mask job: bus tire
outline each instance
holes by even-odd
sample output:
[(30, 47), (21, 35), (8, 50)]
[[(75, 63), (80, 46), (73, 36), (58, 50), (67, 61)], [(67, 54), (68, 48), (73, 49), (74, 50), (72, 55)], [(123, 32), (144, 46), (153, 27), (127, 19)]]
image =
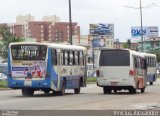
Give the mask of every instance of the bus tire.
[(115, 94), (116, 92), (117, 94), (117, 90), (116, 89), (113, 90)]
[(50, 91), (49, 90), (45, 90), (44, 92), (45, 94), (49, 94)]
[(134, 94), (138, 93), (137, 92), (137, 89), (135, 88), (131, 88), (130, 90), (129, 88), (129, 93)]
[(103, 87), (103, 93), (106, 94), (111, 94), (111, 89), (107, 88), (108, 87)]
[(81, 87), (82, 83), (82, 79), (80, 79), (79, 82), (79, 87), (74, 89), (74, 93), (77, 94), (81, 93), (80, 92)]
[(22, 91), (22, 95), (25, 96), (33, 96), (34, 94), (34, 90), (32, 89), (27, 88), (23, 88)]
[(75, 88), (74, 91), (75, 94), (79, 94), (80, 92), (80, 86), (79, 88)]
[(141, 93), (144, 93), (145, 92), (145, 88), (141, 88)]
[(59, 95), (61, 96), (65, 95), (65, 91), (66, 81), (64, 80), (62, 80), (62, 84), (61, 91), (59, 91)]
[(153, 82), (150, 82), (150, 85), (153, 85)]

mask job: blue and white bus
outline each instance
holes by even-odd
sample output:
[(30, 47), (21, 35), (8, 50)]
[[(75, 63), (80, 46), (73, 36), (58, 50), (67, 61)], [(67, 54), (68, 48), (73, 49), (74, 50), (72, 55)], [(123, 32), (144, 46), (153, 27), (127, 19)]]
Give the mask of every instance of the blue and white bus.
[(65, 93), (65, 89), (73, 89), (76, 94), (80, 94), (80, 88), (86, 86), (86, 79), (87, 75), (86, 68), (86, 62), (87, 57), (86, 52), (86, 48), (81, 46), (69, 45), (50, 43), (28, 42), (19, 42), (15, 43), (10, 43), (8, 51), (8, 85), (10, 88), (17, 89), (22, 89), (22, 95), (25, 96), (32, 96), (36, 90), (40, 90), (46, 92), (44, 93), (48, 93), (52, 90), (54, 94), (64, 95)]
[(150, 83), (150, 85), (153, 85), (153, 82), (156, 81), (157, 75), (157, 59), (155, 54), (146, 53), (142, 53), (146, 59), (147, 63), (147, 77), (146, 81)]

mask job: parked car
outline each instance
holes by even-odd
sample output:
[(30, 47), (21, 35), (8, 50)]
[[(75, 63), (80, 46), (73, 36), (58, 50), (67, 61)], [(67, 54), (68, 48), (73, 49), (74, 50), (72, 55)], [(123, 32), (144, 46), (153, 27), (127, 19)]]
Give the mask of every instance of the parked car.
[(0, 73), (0, 80), (7, 80), (7, 76), (3, 73)]
[(3, 73), (7, 68), (7, 63), (0, 63), (0, 73)]

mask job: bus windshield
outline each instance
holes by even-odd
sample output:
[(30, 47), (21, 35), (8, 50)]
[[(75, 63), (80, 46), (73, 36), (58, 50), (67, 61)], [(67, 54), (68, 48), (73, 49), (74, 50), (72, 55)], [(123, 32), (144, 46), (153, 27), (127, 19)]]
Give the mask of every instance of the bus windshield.
[(47, 51), (47, 46), (43, 45), (12, 45), (11, 48), (11, 52), (13, 60), (45, 60)]
[(98, 65), (103, 66), (129, 66), (130, 64), (129, 55), (129, 51), (123, 50), (102, 50), (100, 56), (100, 64)]

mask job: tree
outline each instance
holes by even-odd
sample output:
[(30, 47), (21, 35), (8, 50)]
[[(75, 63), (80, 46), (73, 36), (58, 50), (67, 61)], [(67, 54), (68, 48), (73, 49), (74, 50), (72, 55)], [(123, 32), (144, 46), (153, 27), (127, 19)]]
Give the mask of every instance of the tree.
[(123, 44), (123, 47), (126, 48), (130, 49), (131, 47), (131, 40), (129, 38), (126, 43)]
[(127, 43), (123, 43), (123, 48), (128, 48), (128, 44)]
[(127, 41), (128, 48), (131, 48), (131, 40), (129, 38)]
[(24, 41), (24, 38), (17, 37), (14, 35), (10, 33), (9, 29), (5, 28), (0, 28), (0, 34), (2, 37), (2, 39), (0, 43), (0, 57), (5, 60), (7, 59), (8, 51), (9, 44), (12, 42), (20, 42)]

